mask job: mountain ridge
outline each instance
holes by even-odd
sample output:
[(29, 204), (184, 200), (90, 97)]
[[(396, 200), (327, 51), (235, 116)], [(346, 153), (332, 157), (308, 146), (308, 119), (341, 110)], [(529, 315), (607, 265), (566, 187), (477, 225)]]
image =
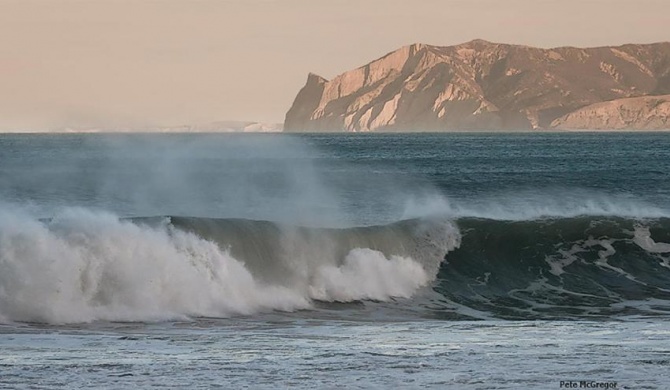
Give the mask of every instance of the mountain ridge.
[[(285, 131), (399, 131), (514, 130), (553, 129), (566, 122), (562, 118), (582, 108), (604, 102), (638, 97), (670, 95), (670, 42), (646, 44), (630, 44), (589, 48), (560, 47), (547, 49), (528, 46), (497, 43), (478, 39), (453, 46), (439, 46), (417, 43), (406, 45), (358, 68), (343, 73), (329, 80), (312, 72), (287, 113), (284, 125)], [(652, 112), (652, 116), (665, 117)]]

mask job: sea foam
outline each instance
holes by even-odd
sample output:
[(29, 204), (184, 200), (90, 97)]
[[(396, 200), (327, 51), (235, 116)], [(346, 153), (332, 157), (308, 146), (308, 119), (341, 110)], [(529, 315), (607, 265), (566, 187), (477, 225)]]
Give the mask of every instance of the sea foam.
[(72, 323), (97, 321), (157, 321), (201, 316), (222, 317), (273, 310), (288, 311), (310, 308), (314, 299), (326, 301), (387, 300), (396, 297), (409, 297), (432, 279), (413, 258), (394, 256), (387, 258), (382, 252), (366, 248), (351, 248), (340, 263), (319, 263), (308, 272), (295, 274), (302, 279), (296, 284), (275, 284), (260, 280), (246, 267), (243, 261), (232, 256), (229, 249), (195, 234), (175, 228), (168, 224), (152, 226), (119, 218), (113, 214), (82, 209), (66, 209), (48, 220), (40, 220), (25, 212), (0, 211), (0, 320), (51, 323)]

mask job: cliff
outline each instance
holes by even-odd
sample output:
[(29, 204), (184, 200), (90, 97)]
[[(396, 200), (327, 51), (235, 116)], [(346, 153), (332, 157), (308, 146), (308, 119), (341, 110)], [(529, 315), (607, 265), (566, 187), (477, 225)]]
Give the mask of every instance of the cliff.
[(599, 130), (603, 129), (616, 130), (653, 130), (670, 129), (670, 95), (651, 96), (623, 99), (593, 104), (577, 110), (552, 122), (552, 128), (570, 130)]
[[(653, 44), (582, 49), (570, 47), (544, 49), (476, 40), (456, 46), (442, 47), (418, 44), (403, 47), (362, 67), (344, 73), (330, 80), (311, 73), (287, 114), (284, 125), (286, 131), (423, 131), (476, 130), (504, 130), (586, 128), (670, 128), (663, 104), (644, 112), (627, 114), (620, 122), (607, 119), (610, 114), (625, 106), (625, 110), (646, 110), (651, 103), (627, 99), (670, 94), (670, 42)], [(604, 102), (619, 102), (612, 105), (598, 105)]]

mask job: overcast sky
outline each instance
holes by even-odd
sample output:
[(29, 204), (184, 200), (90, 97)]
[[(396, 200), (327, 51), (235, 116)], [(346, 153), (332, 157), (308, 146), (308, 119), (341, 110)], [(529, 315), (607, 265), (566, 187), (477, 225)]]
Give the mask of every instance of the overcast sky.
[(281, 122), (310, 71), (328, 78), (366, 63), (401, 46), (416, 42), (450, 46), (477, 38), (493, 41), (546, 47), (563, 46), (595, 46), (670, 41), (670, 0), (275, 0), (231, 0), (211, 1), (141, 0), (116, 1), (0, 0), (0, 130), (20, 129), (44, 129), (67, 126), (127, 126), (197, 124), (220, 120), (245, 120)]

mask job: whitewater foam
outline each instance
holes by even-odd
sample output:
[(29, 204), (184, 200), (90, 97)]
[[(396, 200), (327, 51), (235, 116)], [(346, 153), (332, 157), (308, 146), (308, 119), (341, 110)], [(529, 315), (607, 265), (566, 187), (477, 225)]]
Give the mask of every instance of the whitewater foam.
[(297, 276), (303, 278), (299, 283), (274, 284), (258, 279), (242, 261), (232, 256), (230, 250), (197, 235), (174, 227), (167, 222), (152, 226), (119, 218), (112, 214), (81, 209), (66, 209), (48, 221), (39, 220), (30, 214), (12, 211), (0, 211), (0, 321), (63, 323), (87, 322), (99, 320), (116, 321), (155, 321), (202, 316), (220, 317), (274, 310), (287, 311), (310, 308), (314, 299), (327, 301), (386, 300), (396, 297), (409, 297), (432, 279), (420, 264), (408, 257), (392, 256), (388, 259), (382, 252), (366, 248), (352, 248), (339, 264), (314, 262), (318, 266), (301, 268), (310, 270)]
[(649, 227), (638, 225), (634, 226), (634, 235), (633, 242), (634, 242), (643, 249), (651, 253), (670, 253), (670, 244), (666, 243), (660, 243), (656, 242), (652, 239)]
[(358, 248), (352, 250), (346, 257), (343, 265), (338, 267), (330, 266), (321, 267), (318, 271), (315, 279), (310, 288), (310, 297), (320, 300), (346, 302), (363, 299), (385, 301), (393, 297), (410, 298), (418, 288), (426, 285), (430, 279), (423, 267), (412, 259), (393, 255), (389, 260), (381, 252), (369, 249)]
[(0, 277), (0, 311), (5, 317), (19, 321), (52, 322), (86, 322), (96, 320), (147, 320), (151, 321), (190, 316), (224, 316), (234, 314), (246, 314), (269, 309), (291, 310), (308, 307), (307, 299), (294, 292), (280, 287), (258, 285), (242, 264), (212, 243), (188, 233), (147, 228), (119, 219), (112, 215), (81, 210), (68, 210), (54, 218), (48, 225), (19, 215), (3, 215), (0, 227), (0, 265), (3, 271)]

